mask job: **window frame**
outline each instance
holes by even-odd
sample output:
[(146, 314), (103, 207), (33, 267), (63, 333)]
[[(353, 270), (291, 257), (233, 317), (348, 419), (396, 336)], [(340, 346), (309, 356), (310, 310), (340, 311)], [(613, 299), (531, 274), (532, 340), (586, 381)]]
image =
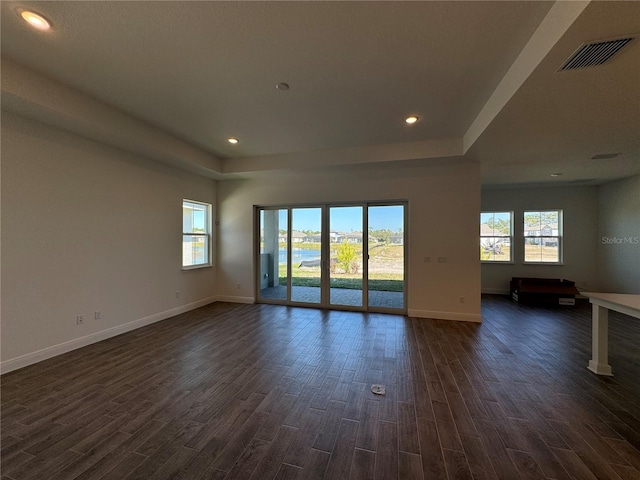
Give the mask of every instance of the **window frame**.
[[(522, 234), (523, 264), (528, 265), (563, 265), (563, 241), (564, 233), (563, 218), (564, 214), (563, 209), (540, 209), (536, 210), (523, 210), (522, 215)], [(545, 243), (545, 239), (555, 239), (557, 244), (558, 252), (558, 261), (537, 261), (527, 260), (526, 249), (526, 241), (530, 238), (537, 238), (541, 240), (541, 242)], [(525, 218), (527, 214), (531, 214), (536, 213), (537, 214), (556, 212), (558, 221), (557, 226), (557, 235), (542, 235), (544, 226), (542, 220), (540, 223), (540, 235), (527, 235)]]
[[(212, 251), (212, 204), (205, 202), (183, 198), (182, 203), (182, 209), (183, 213), (182, 218), (182, 242), (181, 240), (182, 251), (181, 260), (182, 270), (192, 270), (211, 267), (213, 266)], [(201, 237), (205, 238), (206, 244), (205, 252), (206, 256), (206, 263), (190, 264), (185, 265), (184, 260), (185, 236), (194, 237)], [(205, 232), (184, 232), (184, 209), (190, 206), (186, 204), (205, 206)]]
[[(509, 260), (484, 259), (480, 258), (481, 263), (485, 264), (514, 264), (514, 211), (506, 211), (480, 211), (480, 222), (479, 226), (480, 230), (480, 245), (482, 248), (482, 240), (486, 238), (503, 238), (509, 240)], [(495, 214), (509, 214), (509, 235), (502, 234), (498, 234), (494, 231), (491, 235), (482, 235), (482, 215), (492, 214), (495, 219)]]

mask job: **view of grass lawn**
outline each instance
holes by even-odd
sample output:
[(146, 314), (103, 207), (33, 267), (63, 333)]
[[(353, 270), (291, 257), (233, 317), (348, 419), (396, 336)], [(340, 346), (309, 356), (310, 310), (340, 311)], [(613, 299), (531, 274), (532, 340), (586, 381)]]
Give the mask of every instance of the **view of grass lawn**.
[(559, 250), (558, 246), (549, 246), (535, 245), (525, 244), (525, 262), (559, 262)]
[[(369, 290), (384, 291), (402, 292), (404, 284), (403, 275), (399, 274), (371, 274), (369, 280)], [(320, 267), (312, 267), (314, 268), (296, 269), (294, 268), (292, 272), (292, 286), (299, 286), (320, 287)], [(340, 274), (331, 278), (331, 288), (362, 289), (362, 276), (351, 274)], [(286, 284), (286, 269), (281, 269), (280, 274), (279, 281), (282, 285)]]
[[(546, 262), (553, 263), (559, 261), (559, 250), (557, 246), (546, 246), (525, 244), (525, 262)], [(493, 261), (500, 262), (498, 261), (508, 262), (510, 259), (510, 246), (505, 246), (503, 245), (497, 254), (480, 246), (480, 260), (489, 262)]]
[(501, 245), (497, 253), (486, 249), (481, 246), (480, 249), (480, 259), (483, 261), (498, 261), (506, 262), (510, 261), (510, 246), (506, 245)]
[[(404, 270), (403, 245), (371, 244), (369, 248), (369, 290), (381, 291), (402, 292), (404, 287)], [(353, 244), (357, 254), (356, 261), (359, 265), (357, 273), (351, 272), (347, 273), (338, 265), (331, 275), (331, 288), (362, 289), (362, 244)], [(320, 287), (321, 267), (302, 267), (298, 264), (292, 266), (292, 286), (301, 286)], [(295, 248), (320, 250), (320, 243), (300, 243), (295, 245)], [(279, 264), (279, 278), (280, 284), (286, 284), (286, 277), (287, 273), (286, 264)], [(331, 244), (331, 257), (335, 259), (337, 245)]]

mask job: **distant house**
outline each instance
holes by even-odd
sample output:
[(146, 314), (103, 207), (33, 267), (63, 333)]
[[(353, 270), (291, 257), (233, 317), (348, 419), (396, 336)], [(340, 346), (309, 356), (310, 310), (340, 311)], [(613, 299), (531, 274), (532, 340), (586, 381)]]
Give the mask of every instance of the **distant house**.
[[(330, 243), (342, 243), (346, 242), (351, 243), (363, 243), (363, 236), (362, 232), (356, 232), (342, 233), (332, 231), (329, 235)], [(293, 230), (291, 233), (291, 243), (321, 243), (321, 233), (313, 233), (308, 235), (303, 232)], [(399, 244), (403, 244), (403, 235), (392, 235), (390, 238), (392, 243)], [(288, 234), (281, 232), (278, 235), (278, 243), (286, 243), (288, 240)], [(261, 242), (264, 241), (264, 231), (261, 229), (260, 238)]]
[(316, 233), (318, 234), (311, 234), (306, 236), (304, 240), (307, 243), (320, 243), (321, 241), (321, 237), (320, 233)]
[(361, 232), (351, 232), (344, 235), (344, 239), (343, 242), (350, 243), (359, 244), (363, 242), (363, 233)]
[(483, 236), (493, 236), (494, 234), (494, 229), (485, 223), (481, 224), (480, 225), (480, 235)]
[(485, 223), (482, 224), (480, 224), (480, 245), (486, 250), (492, 250), (496, 253), (496, 248), (501, 245), (510, 245), (510, 237), (506, 236)]
[(349, 233), (341, 232), (331, 232), (333, 235), (329, 238), (331, 238), (331, 242), (336, 243), (363, 243), (363, 236), (362, 232), (347, 232)]
[(291, 242), (294, 243), (302, 243), (307, 237), (308, 236), (304, 233), (299, 231), (292, 231), (291, 234)]
[[(546, 224), (540, 228), (540, 225), (532, 226), (524, 226), (524, 237), (534, 237), (527, 240), (530, 245), (531, 244), (540, 245), (541, 239), (536, 237), (558, 237), (559, 231), (558, 224)], [(549, 246), (553, 246), (557, 245), (557, 239), (553, 238), (549, 238), (544, 240), (544, 245)]]
[(404, 241), (404, 235), (402, 234), (395, 234), (389, 236), (389, 242), (390, 244), (403, 245)]
[(524, 236), (557, 236), (559, 231), (558, 228), (558, 224), (545, 224), (541, 229), (539, 225), (533, 226), (524, 226)]
[[(299, 231), (292, 231), (291, 234), (291, 242), (294, 243), (300, 243), (306, 241), (307, 237), (308, 236), (304, 233)], [(285, 243), (288, 241), (287, 234), (288, 233), (284, 233), (280, 232), (278, 237), (278, 241), (281, 243)]]

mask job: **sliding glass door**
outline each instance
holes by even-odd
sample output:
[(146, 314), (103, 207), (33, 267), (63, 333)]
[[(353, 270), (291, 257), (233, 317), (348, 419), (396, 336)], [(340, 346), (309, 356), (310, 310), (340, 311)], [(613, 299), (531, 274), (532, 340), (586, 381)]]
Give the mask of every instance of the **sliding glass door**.
[(259, 233), (256, 288), (258, 302), (294, 305), (308, 305), (343, 309), (406, 312), (406, 283), (405, 226), (406, 204), (399, 202), (382, 204), (373, 203), (279, 207), (256, 207), (257, 229)]
[(368, 306), (376, 308), (403, 309), (405, 304), (405, 218), (404, 205), (377, 205), (368, 207)]
[(259, 236), (260, 234), (258, 263), (259, 287), (260, 295), (264, 299), (287, 301), (289, 288), (289, 266), (289, 230), (288, 226), (289, 222), (288, 209), (261, 209), (259, 213)]
[(321, 250), (322, 228), (322, 208), (318, 207), (311, 208), (291, 208), (292, 221), (291, 242), (291, 302), (321, 304), (322, 296), (322, 255)]
[(330, 305), (363, 307), (363, 283), (364, 249), (363, 206), (330, 206), (329, 211), (329, 248), (330, 252), (329, 261), (329, 294)]

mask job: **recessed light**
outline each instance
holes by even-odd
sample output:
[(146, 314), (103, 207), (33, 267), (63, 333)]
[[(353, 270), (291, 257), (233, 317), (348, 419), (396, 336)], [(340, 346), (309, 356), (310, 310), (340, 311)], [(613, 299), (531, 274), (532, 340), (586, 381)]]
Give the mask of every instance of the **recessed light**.
[(415, 115), (413, 115), (406, 118), (405, 121), (408, 124), (413, 124), (419, 121), (419, 117)]
[(549, 176), (553, 177), (557, 177), (562, 176), (562, 173), (553, 173)]
[(240, 140), (234, 137), (230, 137), (227, 139), (229, 143), (234, 144), (238, 144)]
[(286, 82), (281, 82), (276, 85), (276, 89), (280, 90), (281, 91), (285, 91), (289, 90), (290, 87), (289, 84), (285, 83)]
[(51, 25), (49, 21), (46, 18), (39, 14), (29, 10), (21, 10), (20, 14), (23, 19), (33, 27), (39, 30), (45, 31), (50, 29)]

